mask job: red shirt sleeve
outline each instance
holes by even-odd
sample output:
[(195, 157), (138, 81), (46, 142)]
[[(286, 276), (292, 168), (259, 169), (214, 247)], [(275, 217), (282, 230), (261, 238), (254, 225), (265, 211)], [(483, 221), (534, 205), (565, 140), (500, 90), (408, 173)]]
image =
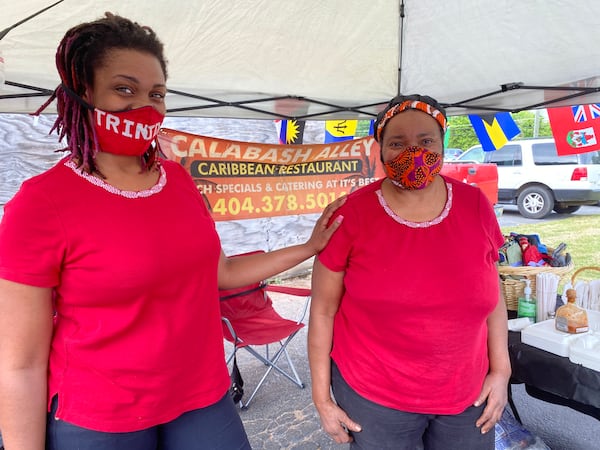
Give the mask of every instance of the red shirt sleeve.
[(4, 215), (0, 224), (0, 277), (15, 282), (40, 287), (52, 287), (57, 285), (59, 281), (59, 273), (65, 251), (66, 239), (66, 234), (50, 201), (37, 186), (34, 180), (25, 181), (19, 191), (5, 206)]

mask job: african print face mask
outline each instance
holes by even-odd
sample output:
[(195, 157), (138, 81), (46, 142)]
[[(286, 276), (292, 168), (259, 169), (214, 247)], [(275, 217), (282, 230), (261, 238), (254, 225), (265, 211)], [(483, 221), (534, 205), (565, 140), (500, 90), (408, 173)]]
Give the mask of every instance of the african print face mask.
[(439, 174), (442, 164), (442, 155), (420, 147), (414, 146), (406, 149), (400, 153), (397, 157), (390, 161), (384, 163), (385, 172), (393, 184), (404, 189), (411, 190), (416, 190), (425, 188)]
[(101, 150), (113, 154), (131, 156), (141, 156), (148, 150), (158, 133), (165, 116), (149, 105), (139, 108), (116, 112), (109, 112), (94, 108), (94, 127), (98, 138), (98, 142)]

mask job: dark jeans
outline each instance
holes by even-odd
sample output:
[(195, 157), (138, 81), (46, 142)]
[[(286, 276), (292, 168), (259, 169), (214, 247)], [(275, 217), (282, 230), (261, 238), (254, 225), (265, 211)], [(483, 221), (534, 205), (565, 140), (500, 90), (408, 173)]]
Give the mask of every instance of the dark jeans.
[(121, 433), (108, 433), (89, 430), (54, 418), (58, 400), (54, 399), (51, 411), (48, 415), (47, 425), (46, 450), (189, 450), (220, 449), (227, 450), (240, 449), (247, 450), (251, 448), (236, 407), (227, 393), (219, 402), (208, 407), (184, 413), (173, 421), (140, 431)]
[(460, 414), (454, 415), (438, 415), (411, 413), (385, 407), (372, 402), (357, 394), (344, 380), (334, 362), (332, 360), (332, 389), (336, 402), (348, 415), (353, 420), (361, 425), (363, 431), (352, 434), (354, 442), (349, 446), (354, 449), (374, 449), (415, 450), (419, 449), (432, 450), (493, 450), (495, 435), (493, 430), (485, 434), (481, 434), (480, 429), (475, 426), (475, 422), (482, 412), (485, 404), (479, 407), (470, 407)]

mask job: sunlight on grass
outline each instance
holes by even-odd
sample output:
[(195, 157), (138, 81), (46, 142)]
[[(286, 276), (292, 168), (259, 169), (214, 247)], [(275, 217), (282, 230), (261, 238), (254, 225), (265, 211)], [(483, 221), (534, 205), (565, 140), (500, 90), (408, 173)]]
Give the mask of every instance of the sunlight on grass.
[[(567, 252), (571, 254), (576, 270), (586, 266), (593, 266), (600, 267), (600, 215), (582, 215), (570, 217), (566, 219), (536, 224), (526, 224), (501, 228), (503, 233), (507, 235), (511, 232), (526, 234), (538, 234), (542, 243), (554, 249), (562, 242), (567, 244)], [(596, 271), (584, 271), (577, 275), (577, 280), (587, 280), (600, 278), (600, 273)], [(567, 276), (572, 276), (572, 273)]]

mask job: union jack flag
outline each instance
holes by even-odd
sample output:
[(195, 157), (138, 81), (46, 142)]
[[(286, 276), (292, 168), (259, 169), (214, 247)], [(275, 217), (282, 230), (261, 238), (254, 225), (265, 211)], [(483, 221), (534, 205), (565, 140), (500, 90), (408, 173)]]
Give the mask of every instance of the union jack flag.
[(573, 114), (574, 122), (586, 122), (587, 120), (587, 116), (586, 111), (584, 105), (576, 105), (571, 107)]
[(579, 105), (571, 106), (574, 122), (579, 123), (588, 121), (588, 111), (586, 110), (586, 106), (589, 108), (589, 120), (600, 118), (600, 104), (588, 104), (590, 105)]

